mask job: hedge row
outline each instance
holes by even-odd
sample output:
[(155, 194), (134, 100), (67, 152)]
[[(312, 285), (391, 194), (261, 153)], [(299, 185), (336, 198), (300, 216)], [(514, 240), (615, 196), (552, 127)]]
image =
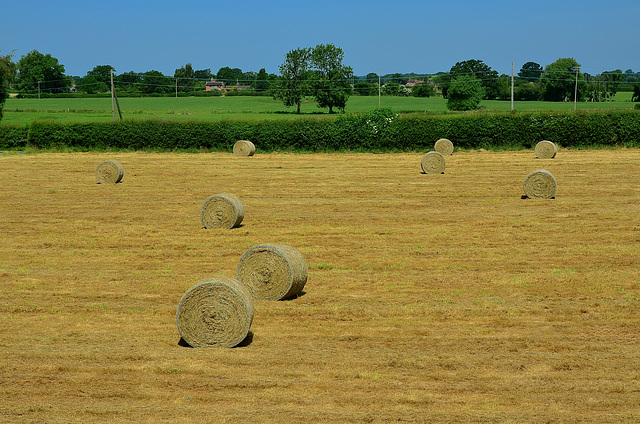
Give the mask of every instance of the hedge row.
[(43, 149), (69, 148), (82, 150), (103, 149), (154, 150), (197, 150), (230, 151), (237, 140), (246, 139), (252, 141), (262, 152), (279, 151), (313, 152), (324, 151), (429, 151), (438, 138), (448, 138), (459, 148), (511, 149), (532, 148), (542, 139), (551, 140), (563, 147), (594, 147), (611, 146), (640, 147), (640, 111), (615, 111), (580, 113), (488, 113), (428, 116), (407, 115), (399, 117), (388, 109), (379, 109), (364, 115), (344, 115), (334, 119), (315, 119), (260, 121), (184, 122), (128, 121), (109, 123), (69, 123), (35, 122), (27, 126), (0, 126), (0, 148), (22, 148), (27, 146)]

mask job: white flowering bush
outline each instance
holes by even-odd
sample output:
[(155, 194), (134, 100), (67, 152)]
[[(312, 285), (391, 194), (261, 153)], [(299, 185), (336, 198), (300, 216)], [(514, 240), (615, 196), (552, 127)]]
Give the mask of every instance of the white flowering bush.
[(365, 120), (366, 124), (370, 130), (373, 134), (377, 134), (392, 123), (394, 119), (398, 117), (398, 114), (393, 112), (390, 108), (376, 108), (371, 111), (366, 115)]

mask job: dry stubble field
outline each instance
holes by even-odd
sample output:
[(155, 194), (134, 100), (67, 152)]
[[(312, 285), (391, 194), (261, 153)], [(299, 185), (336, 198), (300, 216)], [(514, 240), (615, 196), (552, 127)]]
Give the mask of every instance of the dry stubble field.
[[(261, 154), (245, 159), (226, 154), (89, 153), (16, 155), (0, 154), (0, 422), (48, 423), (77, 422), (265, 423), (292, 422), (480, 422), (627, 423), (640, 421), (640, 224), (640, 150), (560, 151), (554, 160), (537, 160), (532, 152), (457, 152), (448, 159), (445, 175), (421, 175), (419, 154)], [(215, 273), (233, 276), (240, 256), (250, 247), (264, 243), (284, 243), (299, 249), (309, 265), (309, 278), (302, 296), (285, 302), (257, 302), (251, 334), (242, 346), (231, 349), (194, 349), (180, 346), (175, 316), (180, 296), (201, 278)], [(200, 205), (209, 195), (231, 191), (241, 197), (246, 213), (242, 227), (231, 230), (203, 230), (199, 216)], [(549, 169), (559, 182), (555, 200), (521, 199), (525, 175), (537, 169)], [(126, 169), (122, 184), (96, 185), (95, 166), (106, 159), (118, 160)]]

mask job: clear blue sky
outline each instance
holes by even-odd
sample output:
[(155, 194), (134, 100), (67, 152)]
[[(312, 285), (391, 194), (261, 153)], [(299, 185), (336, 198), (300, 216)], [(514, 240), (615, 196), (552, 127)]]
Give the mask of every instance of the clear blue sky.
[(432, 73), (449, 70), (456, 62), (472, 59), (482, 60), (499, 73), (510, 74), (513, 61), (516, 73), (525, 62), (532, 61), (544, 66), (562, 57), (572, 57), (580, 63), (583, 71), (593, 74), (616, 69), (640, 71), (640, 0), (620, 0), (615, 2), (588, 0), (538, 0), (525, 2), (500, 0), (376, 1), (351, 0), (297, 1), (286, 0), (227, 2), (144, 0), (115, 0), (100, 2), (58, 0), (52, 1), (0, 0), (0, 55), (15, 51), (14, 61), (33, 50), (56, 57), (65, 67), (66, 75), (83, 76), (97, 65), (112, 65), (118, 73), (157, 70), (169, 75), (189, 62), (196, 70), (209, 68), (215, 73), (224, 66), (250, 71), (266, 68), (267, 72), (276, 73), (287, 52), (296, 48), (332, 43), (344, 50), (344, 64), (351, 66), (357, 76), (369, 73)]

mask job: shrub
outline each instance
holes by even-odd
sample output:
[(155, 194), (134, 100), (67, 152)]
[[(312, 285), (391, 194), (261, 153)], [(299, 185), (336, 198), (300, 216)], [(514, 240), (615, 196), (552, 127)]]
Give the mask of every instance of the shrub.
[(485, 96), (485, 90), (480, 80), (474, 76), (469, 76), (463, 75), (455, 78), (452, 82), (448, 90), (447, 99), (448, 97), (447, 108), (451, 110), (463, 111), (468, 110), (474, 110), (479, 109), (480, 103)]
[(27, 143), (27, 137), (28, 127), (24, 126), (8, 125), (2, 125), (0, 128), (0, 148), (6, 149), (21, 148), (25, 147)]
[(233, 146), (238, 140), (250, 140), (260, 152), (284, 151), (307, 152), (334, 151), (432, 151), (434, 142), (440, 138), (448, 138), (460, 149), (532, 149), (541, 140), (550, 140), (564, 147), (588, 147), (613, 146), (640, 147), (640, 111), (616, 111), (577, 113), (489, 113), (399, 116), (389, 108), (379, 108), (365, 114), (346, 114), (330, 120), (305, 119), (291, 120), (202, 122), (198, 121), (168, 122), (154, 121), (128, 121), (104, 123), (71, 123), (35, 122), (28, 126), (0, 126), (0, 148), (19, 148), (27, 145), (44, 149), (72, 148), (77, 149), (176, 150), (203, 150), (232, 152)]

